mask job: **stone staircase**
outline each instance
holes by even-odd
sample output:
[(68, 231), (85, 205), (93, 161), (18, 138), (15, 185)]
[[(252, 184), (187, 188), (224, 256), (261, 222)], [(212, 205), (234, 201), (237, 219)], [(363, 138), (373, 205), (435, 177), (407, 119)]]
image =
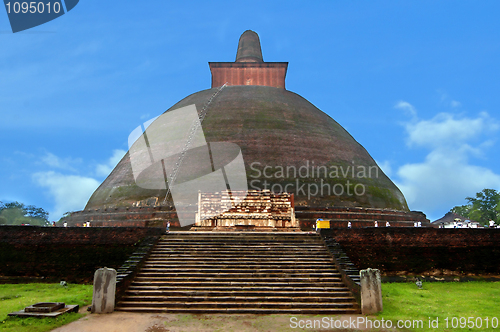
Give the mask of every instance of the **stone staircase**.
[(346, 314), (359, 313), (359, 307), (349, 290), (342, 282), (341, 277), (324, 243), (318, 234), (275, 232), (173, 232), (164, 236), (155, 247), (125, 294), (117, 304), (116, 310), (140, 312), (201, 313), (243, 313)]
[(335, 258), (343, 271), (352, 279), (359, 284), (360, 282), (360, 272), (355, 265), (351, 261), (347, 255), (342, 248), (340, 244), (330, 237), (326, 237), (324, 240), (330, 252)]

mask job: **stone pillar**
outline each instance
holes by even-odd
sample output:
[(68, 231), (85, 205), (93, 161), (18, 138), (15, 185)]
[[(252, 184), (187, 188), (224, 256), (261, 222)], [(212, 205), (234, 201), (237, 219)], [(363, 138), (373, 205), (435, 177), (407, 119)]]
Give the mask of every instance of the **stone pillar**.
[(360, 271), (361, 295), (361, 306), (362, 314), (367, 315), (372, 314), (383, 311), (380, 271), (377, 269), (372, 269), (368, 268), (368, 269)]
[(109, 269), (105, 267), (97, 270), (94, 275), (93, 292), (91, 311), (93, 313), (110, 313), (114, 311), (115, 301), (116, 286), (116, 282), (117, 272), (113, 269)]

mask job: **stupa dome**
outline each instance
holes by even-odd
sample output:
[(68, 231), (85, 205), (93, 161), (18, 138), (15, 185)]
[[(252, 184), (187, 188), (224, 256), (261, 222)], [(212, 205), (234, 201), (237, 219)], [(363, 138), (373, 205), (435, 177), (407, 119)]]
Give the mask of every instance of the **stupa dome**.
[[(409, 211), (405, 199), (400, 191), (378, 166), (369, 154), (342, 126), (303, 97), (285, 89), (284, 84), (287, 67), (287, 62), (263, 62), (258, 35), (252, 31), (246, 31), (240, 39), (236, 62), (211, 62), (212, 88), (191, 94), (168, 109), (166, 113), (194, 104), (199, 114), (206, 112), (201, 126), (207, 142), (226, 142), (236, 144), (241, 150), (246, 172), (248, 189), (293, 192), (296, 206), (336, 206), (386, 208), (404, 211)], [(130, 157), (128, 152), (107, 178), (94, 193), (88, 202), (86, 209), (117, 206), (129, 206), (152, 198), (160, 204), (166, 195), (167, 189), (146, 189), (138, 186), (134, 178)], [(205, 106), (217, 90), (218, 95)], [(166, 142), (163, 148), (170, 148)]]

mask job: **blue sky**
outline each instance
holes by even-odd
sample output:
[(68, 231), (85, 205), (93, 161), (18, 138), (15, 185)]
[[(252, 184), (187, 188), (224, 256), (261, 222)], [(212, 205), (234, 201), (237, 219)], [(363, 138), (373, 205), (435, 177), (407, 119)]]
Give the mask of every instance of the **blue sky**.
[(209, 61), (234, 61), (239, 37), (248, 28), (260, 35), (264, 61), (288, 61), (287, 89), (303, 96), (346, 128), (368, 151), (406, 196), (410, 209), (423, 211), (432, 220), (439, 218), (456, 205), (466, 204), (465, 198), (485, 188), (500, 189), (500, 158), (498, 154), (500, 131), (500, 19), (500, 1), (294, 1), (210, 2), (202, 1), (180, 2), (148, 0), (139, 2), (82, 0), (72, 11), (51, 22), (16, 34), (12, 34), (5, 9), (0, 11), (0, 201), (17, 201), (42, 207), (50, 212), (50, 220), (58, 220), (64, 212), (83, 209), (89, 197), (127, 150), (128, 134), (142, 122), (158, 115), (189, 94), (210, 87)]

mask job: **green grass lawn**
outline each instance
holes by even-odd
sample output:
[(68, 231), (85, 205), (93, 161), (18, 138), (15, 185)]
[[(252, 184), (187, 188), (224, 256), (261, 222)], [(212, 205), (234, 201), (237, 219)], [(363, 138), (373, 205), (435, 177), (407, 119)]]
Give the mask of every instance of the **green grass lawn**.
[(39, 332), (48, 331), (78, 319), (84, 315), (78, 313), (64, 314), (57, 318), (20, 318), (7, 316), (8, 313), (21, 310), (28, 306), (38, 302), (63, 302), (67, 304), (78, 304), (80, 307), (91, 304), (92, 298), (92, 285), (74, 285), (70, 284), (66, 287), (63, 287), (58, 284), (47, 284), (34, 283), (30, 284), (0, 284), (0, 331), (19, 332)]
[[(411, 328), (407, 331), (500, 331), (500, 282), (429, 283), (423, 282), (423, 289), (419, 290), (414, 283), (396, 283), (382, 284), (384, 311), (377, 315), (375, 319), (391, 320), (395, 325), (398, 320), (422, 320), (425, 328)], [(439, 328), (429, 328), (429, 320), (434, 321), (438, 318)], [(476, 328), (478, 323), (482, 323), (482, 328)], [(497, 328), (492, 328), (492, 319)], [(448, 318), (448, 328), (446, 328), (446, 318)], [(469, 329), (467, 325), (475, 327)]]
[[(374, 316), (369, 317), (372, 321), (391, 320), (394, 328), (398, 320), (423, 321), (423, 328), (403, 328), (397, 330), (406, 331), (500, 331), (500, 282), (469, 282), (465, 283), (424, 283), (422, 291), (414, 283), (404, 283), (382, 284), (384, 311)], [(8, 312), (18, 311), (29, 305), (39, 302), (64, 302), (68, 304), (78, 304), (82, 306), (90, 304), (92, 295), (92, 285), (69, 285), (67, 289), (57, 284), (1, 284), (0, 289), (0, 331), (23, 332), (37, 332), (48, 331), (78, 319), (83, 315), (75, 313), (63, 315), (59, 318), (48, 318), (40, 319), (7, 317)], [(473, 317), (474, 324), (482, 322), (482, 328), (460, 328), (461, 323), (467, 324), (468, 317)], [(429, 327), (429, 322), (437, 319), (439, 324), (438, 328)], [(498, 320), (493, 322), (499, 325), (496, 329), (491, 326), (494, 317)], [(266, 321), (265, 316), (259, 317), (255, 319)], [(460, 317), (464, 317), (465, 321), (459, 321)], [(448, 328), (446, 328), (446, 318), (448, 318)], [(486, 318), (490, 327), (486, 328)], [(288, 320), (285, 325), (289, 326)]]

